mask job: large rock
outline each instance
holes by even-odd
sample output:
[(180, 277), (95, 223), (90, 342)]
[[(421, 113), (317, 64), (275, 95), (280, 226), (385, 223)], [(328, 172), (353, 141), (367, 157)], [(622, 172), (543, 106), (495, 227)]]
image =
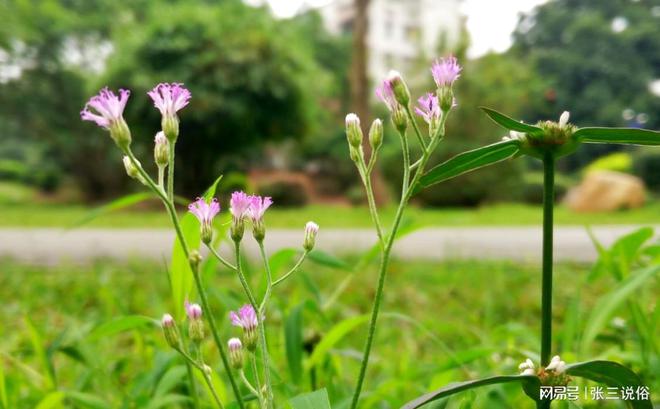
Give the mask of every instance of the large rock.
[(646, 196), (644, 184), (642, 180), (634, 176), (622, 172), (604, 171), (594, 171), (588, 172), (581, 184), (568, 192), (565, 201), (569, 208), (578, 212), (603, 212), (640, 207), (644, 204)]

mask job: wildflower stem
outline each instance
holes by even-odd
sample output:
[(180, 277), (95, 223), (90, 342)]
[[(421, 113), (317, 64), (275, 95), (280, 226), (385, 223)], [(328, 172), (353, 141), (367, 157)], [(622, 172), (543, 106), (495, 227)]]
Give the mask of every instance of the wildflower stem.
[(376, 328), (380, 308), (382, 300), (384, 285), (392, 248), (405, 209), (409, 200), (413, 193), (414, 187), (423, 173), (432, 152), (444, 135), (444, 125), (448, 115), (444, 114), (442, 117), (438, 132), (433, 136), (428, 149), (425, 147), (420, 163), (411, 182), (406, 190), (402, 190), (401, 200), (396, 212), (392, 227), (382, 252), (376, 294), (374, 299), (367, 337), (361, 362), (361, 366), (354, 394), (353, 395), (350, 409), (356, 409), (358, 403), (368, 364)]
[(541, 365), (545, 366), (549, 365), (551, 354), (552, 330), (552, 296), (553, 274), (553, 218), (554, 196), (554, 176), (555, 160), (552, 152), (547, 152), (543, 158), (544, 172), (543, 218), (542, 292), (541, 355)]
[[(265, 327), (265, 325), (260, 325), (260, 337), (264, 369), (265, 395), (266, 405), (268, 409), (272, 406), (273, 396), (270, 375), (270, 364)], [(259, 247), (261, 256), (264, 264), (264, 268), (266, 272), (267, 280), (267, 285), (266, 289), (259, 312), (259, 317), (265, 317), (267, 303), (270, 297), (272, 289), (272, 275), (267, 255), (262, 241), (259, 241)]]
[(232, 270), (237, 270), (237, 267), (222, 257), (212, 245), (208, 244), (206, 245), (210, 252), (224, 265), (228, 268)]
[(242, 380), (244, 384), (250, 392), (254, 394), (257, 398), (259, 398), (259, 394), (257, 391), (247, 378), (244, 371), (241, 368), (240, 373), (240, 377)]
[(426, 142), (425, 142), (417, 123), (415, 119), (409, 106), (407, 105), (404, 107), (408, 118), (410, 123), (412, 123), (416, 136), (421, 146), (425, 151), (427, 147), (427, 146)]
[[(267, 409), (271, 407), (272, 397), (268, 360), (268, 354), (265, 331), (265, 326), (263, 320), (263, 314), (250, 288), (246, 278), (242, 271), (240, 255), (240, 242), (235, 242), (236, 270), (249, 302), (257, 315), (259, 338), (260, 347), (262, 351), (266, 388), (265, 405)], [(268, 263), (267, 258), (264, 258), (264, 263)], [(265, 255), (262, 251), (262, 257)], [(257, 373), (255, 369), (255, 377)], [(260, 242), (260, 249), (262, 245)]]
[(272, 287), (274, 287), (279, 284), (283, 282), (290, 276), (297, 271), (297, 270), (302, 264), (306, 258), (309, 252), (305, 250), (300, 258), (292, 268), (285, 274), (273, 282)]
[(404, 171), (402, 185), (402, 196), (407, 192), (410, 175), (411, 168), (410, 163), (410, 155), (408, 143), (404, 130), (399, 133), (400, 135), (402, 149), (403, 163), (403, 169)]
[(365, 187), (365, 191), (367, 196), (370, 213), (374, 224), (376, 228), (377, 234), (381, 248), (384, 248), (385, 244), (385, 239), (382, 231), (382, 227), (378, 213), (377, 205), (376, 205), (370, 173), (368, 171), (363, 158), (361, 158), (358, 163), (358, 169), (362, 177), (363, 183)]
[(224, 406), (221, 401), (213, 384), (211, 377), (207, 372), (203, 370), (202, 373), (208, 387), (216, 403), (220, 409), (224, 409)]
[[(219, 351), (223, 365), (231, 384), (233, 392), (238, 403), (240, 409), (244, 409), (244, 404), (237, 384), (232, 374), (230, 365), (217, 329), (207, 298), (206, 293), (201, 282), (201, 278), (197, 266), (191, 262), (189, 263), (204, 311), (209, 311), (205, 316), (208, 321), (215, 344)], [(146, 182), (149, 187), (161, 198), (169, 214), (175, 230), (177, 238), (185, 255), (189, 260), (190, 253), (181, 228), (173, 201), (169, 199), (164, 191), (158, 187), (147, 173), (139, 164), (133, 153), (130, 149), (126, 149), (126, 153)], [(172, 159), (174, 155), (170, 155)], [(170, 165), (172, 168), (173, 162)]]
[(169, 145), (169, 157), (168, 166), (167, 189), (167, 193), (169, 201), (173, 201), (174, 193), (174, 172), (175, 150), (175, 141), (172, 141)]
[(158, 186), (162, 189), (164, 189), (164, 167), (160, 166), (158, 166)]
[(187, 374), (190, 386), (190, 394), (192, 395), (193, 401), (193, 407), (197, 409), (200, 407), (199, 402), (199, 398), (192, 370), (192, 364), (187, 360), (186, 359), (186, 364)]

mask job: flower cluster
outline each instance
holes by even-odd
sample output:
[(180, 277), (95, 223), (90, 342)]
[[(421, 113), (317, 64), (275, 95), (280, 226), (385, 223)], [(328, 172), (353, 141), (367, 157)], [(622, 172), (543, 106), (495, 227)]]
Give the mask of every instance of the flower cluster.
[(570, 379), (566, 374), (567, 366), (565, 362), (557, 355), (552, 357), (550, 363), (544, 368), (537, 368), (531, 359), (527, 359), (519, 365), (520, 375), (537, 376), (540, 378), (542, 385), (566, 385)]

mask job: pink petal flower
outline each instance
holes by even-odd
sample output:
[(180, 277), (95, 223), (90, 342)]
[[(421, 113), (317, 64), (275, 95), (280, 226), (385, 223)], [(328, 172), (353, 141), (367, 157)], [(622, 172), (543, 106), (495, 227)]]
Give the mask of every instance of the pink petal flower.
[(210, 224), (215, 216), (219, 213), (220, 209), (220, 205), (215, 197), (209, 204), (202, 198), (198, 198), (197, 200), (189, 205), (188, 208), (191, 213), (197, 217), (201, 224)]
[(185, 306), (186, 313), (189, 319), (191, 320), (195, 320), (201, 318), (202, 314), (202, 309), (200, 305), (195, 303), (191, 304), (186, 301)]
[(432, 93), (427, 93), (426, 95), (419, 98), (418, 100), (419, 106), (415, 108), (415, 112), (419, 115), (422, 116), (427, 123), (430, 124), (434, 121), (440, 118), (441, 114), (441, 109), (440, 109), (437, 96)]
[(254, 223), (258, 223), (262, 221), (265, 211), (271, 206), (273, 202), (271, 197), (263, 197), (256, 195), (254, 195), (249, 197), (250, 202), (249, 215), (253, 222)]
[(237, 312), (231, 311), (230, 314), (230, 319), (233, 325), (240, 327), (247, 331), (255, 329), (258, 325), (257, 315), (253, 307), (249, 304), (245, 304)]
[(188, 104), (191, 97), (191, 92), (180, 83), (160, 83), (147, 93), (153, 101), (156, 108), (158, 108), (163, 116), (173, 116)]
[(431, 71), (435, 82), (438, 87), (452, 86), (455, 81), (459, 78), (462, 67), (458, 64), (457, 59), (453, 56), (449, 56), (448, 58), (444, 58), (438, 61), (438, 59), (432, 66)]
[(82, 120), (91, 121), (104, 128), (109, 129), (113, 124), (123, 120), (123, 112), (130, 94), (130, 90), (120, 89), (118, 96), (106, 87), (101, 89), (98, 95), (91, 97), (80, 114)]
[(386, 79), (377, 87), (375, 92), (377, 97), (387, 106), (390, 111), (394, 111), (398, 107), (398, 103), (396, 100), (392, 86), (389, 80)]
[(251, 202), (250, 197), (245, 193), (241, 191), (237, 191), (232, 193), (230, 201), (230, 212), (235, 219), (241, 219), (246, 216), (250, 207)]

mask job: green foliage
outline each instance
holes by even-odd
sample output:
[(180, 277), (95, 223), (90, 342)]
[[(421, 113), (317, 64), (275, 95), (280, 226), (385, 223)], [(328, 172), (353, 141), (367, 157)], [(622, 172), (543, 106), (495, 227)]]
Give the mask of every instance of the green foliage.
[(632, 154), (625, 152), (617, 152), (598, 158), (585, 167), (585, 171), (588, 172), (595, 170), (607, 170), (627, 173), (632, 170), (633, 163)]
[(313, 392), (300, 395), (295, 397), (290, 400), (291, 408), (294, 409), (330, 409), (331, 407), (326, 389), (322, 389)]
[(655, 192), (660, 192), (660, 152), (654, 149), (649, 149), (647, 150), (640, 150), (634, 154), (633, 167), (633, 173), (641, 178), (649, 189)]

